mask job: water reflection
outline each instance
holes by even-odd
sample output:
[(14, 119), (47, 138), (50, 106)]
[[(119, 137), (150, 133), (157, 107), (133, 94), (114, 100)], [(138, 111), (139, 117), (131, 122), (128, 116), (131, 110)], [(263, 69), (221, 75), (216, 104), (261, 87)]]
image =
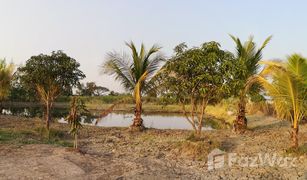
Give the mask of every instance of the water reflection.
[[(43, 117), (43, 112), (44, 112), (42, 107), (6, 107), (0, 109), (0, 113), (4, 115), (13, 115), (27, 117)], [(59, 117), (64, 117), (68, 114), (68, 110), (67, 109), (53, 108), (51, 113), (52, 117), (61, 118)]]
[[(192, 130), (191, 126), (183, 116), (171, 114), (172, 115), (162, 114), (146, 114), (141, 117), (143, 118), (145, 127), (149, 128), (166, 129), (188, 129)], [(92, 122), (86, 122), (84, 118), (82, 121), (85, 124), (91, 125), (95, 125), (96, 121), (99, 120), (97, 126), (110, 127), (129, 127), (132, 123), (132, 122), (134, 115), (129, 113), (130, 114), (124, 113), (110, 113), (109, 115), (101, 119), (100, 119), (93, 117), (91, 121)], [(204, 130), (212, 130), (212, 128), (208, 126), (204, 126)], [(65, 122), (64, 118), (60, 118), (59, 122)]]
[[(165, 114), (145, 114), (141, 117), (143, 118), (145, 127), (149, 128), (166, 129), (192, 129), (191, 125), (188, 122), (185, 117), (178, 114), (169, 114), (163, 113)], [(82, 124), (89, 125), (95, 125), (96, 121), (98, 120), (97, 126), (110, 127), (129, 127), (132, 123), (134, 116), (132, 113), (111, 113), (107, 116), (101, 119), (97, 118), (98, 112), (91, 112), (92, 116), (82, 118)], [(43, 117), (43, 109), (38, 107), (16, 108), (17, 107), (12, 108), (8, 108), (2, 109), (1, 113), (4, 114), (15, 115), (29, 117)], [(67, 123), (64, 118), (68, 113), (68, 109), (60, 109), (54, 108), (52, 112), (53, 117), (58, 118), (60, 123)], [(209, 126), (204, 126), (204, 130), (210, 130), (213, 129)]]

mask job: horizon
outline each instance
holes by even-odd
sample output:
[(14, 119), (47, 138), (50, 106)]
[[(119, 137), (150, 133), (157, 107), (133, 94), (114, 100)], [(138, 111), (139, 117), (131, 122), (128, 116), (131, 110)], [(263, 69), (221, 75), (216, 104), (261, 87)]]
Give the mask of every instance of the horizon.
[(75, 59), (81, 64), (80, 69), (88, 76), (82, 82), (92, 81), (113, 91), (124, 92), (124, 90), (116, 80), (106, 75), (101, 75), (99, 67), (104, 61), (107, 52), (113, 51), (122, 52), (129, 52), (125, 46), (125, 41), (134, 41), (138, 47), (142, 41), (148, 49), (154, 44), (162, 46), (162, 52), (169, 58), (172, 54), (172, 50), (178, 43), (185, 42), (190, 47), (199, 45), (209, 41), (218, 41), (223, 49), (234, 52), (235, 46), (229, 35), (230, 34), (238, 37), (243, 41), (253, 34), (258, 46), (269, 36), (273, 34), (273, 38), (264, 51), (263, 59), (284, 59), (288, 55), (295, 53), (304, 54), (307, 50), (307, 37), (303, 35), (307, 31), (307, 26), (301, 23), (306, 14), (303, 10), (307, 3), (303, 1), (272, 1), (268, 2), (263, 0), (256, 2), (235, 1), (238, 3), (226, 1), (169, 1), (165, 2), (161, 0), (152, 2), (145, 2), (138, 0), (132, 0), (128, 2), (123, 0), (111, 1), (47, 1), (29, 0), (31, 1), (9, 0), (0, 2), (0, 21), (2, 25), (0, 32), (0, 58), (5, 58), (9, 61), (13, 61), (16, 65), (23, 64), (33, 55), (44, 54), (49, 54), (53, 51), (62, 50), (69, 56)]

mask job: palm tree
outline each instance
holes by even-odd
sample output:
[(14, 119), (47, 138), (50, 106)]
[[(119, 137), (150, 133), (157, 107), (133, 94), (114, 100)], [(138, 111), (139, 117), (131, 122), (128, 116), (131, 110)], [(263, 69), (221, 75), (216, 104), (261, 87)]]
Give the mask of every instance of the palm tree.
[(0, 60), (0, 101), (1, 101), (7, 97), (9, 93), (10, 86), (10, 82), (13, 76), (14, 65), (12, 63), (8, 64), (7, 65), (5, 59), (2, 60)]
[(125, 54), (122, 55), (116, 52), (108, 53), (107, 57), (107, 61), (103, 65), (104, 72), (111, 75), (115, 75), (115, 79), (120, 81), (125, 89), (133, 93), (135, 104), (135, 117), (131, 128), (135, 128), (140, 130), (144, 128), (143, 121), (141, 117), (142, 109), (142, 94), (146, 93), (152, 87), (153, 83), (153, 78), (158, 70), (160, 63), (165, 60), (161, 55), (156, 53), (162, 48), (155, 45), (151, 47), (147, 53), (143, 44), (141, 46), (140, 52), (138, 52), (133, 42), (125, 43), (131, 50), (131, 57)]
[(233, 78), (237, 80), (236, 81), (235, 88), (239, 97), (237, 116), (236, 120), (234, 122), (234, 132), (244, 132), (247, 126), (247, 120), (245, 115), (246, 111), (246, 105), (247, 101), (246, 100), (248, 92), (251, 86), (248, 82), (248, 79), (255, 75), (259, 72), (259, 66), (258, 62), (262, 59), (262, 52), (263, 50), (269, 42), (273, 36), (269, 36), (263, 43), (259, 49), (256, 48), (256, 44), (251, 35), (248, 40), (243, 44), (241, 42), (239, 38), (230, 35), (236, 45), (236, 52), (235, 56), (237, 60), (238, 66), (236, 77)]
[(284, 119), (291, 120), (292, 126), (292, 131), (291, 136), (293, 144), (292, 147), (297, 148), (298, 146), (298, 137), (299, 123), (307, 114), (307, 59), (297, 54), (295, 54), (288, 57), (286, 63), (270, 61), (268, 62), (263, 62), (266, 66), (265, 68), (258, 77), (258, 80), (267, 91), (270, 97), (272, 98), (276, 113), (279, 118)]

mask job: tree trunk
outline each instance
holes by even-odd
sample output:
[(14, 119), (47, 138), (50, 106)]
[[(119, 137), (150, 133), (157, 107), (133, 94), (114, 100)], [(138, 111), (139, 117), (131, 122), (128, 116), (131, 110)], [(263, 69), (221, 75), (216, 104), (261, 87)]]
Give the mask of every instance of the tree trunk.
[(49, 133), (50, 123), (50, 103), (48, 100), (46, 103), (46, 116), (45, 114), (46, 122), (46, 128), (48, 131)]
[(234, 122), (234, 127), (233, 127), (235, 132), (240, 133), (244, 133), (247, 128), (247, 119), (245, 115), (246, 111), (245, 112), (246, 107), (246, 103), (245, 100), (241, 99), (238, 105), (238, 113), (235, 121)]
[(77, 149), (78, 147), (78, 146), (77, 142), (78, 144), (77, 139), (77, 133), (73, 136), (75, 136), (74, 144), (74, 148)]
[(298, 127), (292, 127), (291, 140), (292, 138), (292, 147), (296, 149), (298, 148), (298, 131), (299, 131)]
[(189, 117), (187, 112), (185, 108), (185, 104), (184, 103), (180, 101), (181, 107), (182, 107), (182, 111), (184, 115), (187, 120), (191, 125), (194, 131), (197, 132), (197, 130), (195, 122), (192, 121)]
[(203, 124), (204, 115), (206, 107), (208, 103), (208, 100), (206, 98), (202, 98), (202, 103), (199, 116), (198, 119), (198, 126), (197, 133), (200, 138), (201, 136)]
[(196, 133), (199, 138), (201, 137), (202, 129), (202, 123), (200, 123), (199, 125), (198, 123), (198, 128)]
[(139, 126), (143, 126), (143, 121), (141, 117), (141, 109), (136, 109), (135, 112), (135, 117), (133, 122), (133, 126), (137, 126), (135, 127)]
[(144, 124), (143, 126), (143, 121), (141, 117), (142, 111), (142, 103), (140, 102), (141, 103), (136, 103), (135, 113), (135, 117), (133, 121), (133, 123), (130, 127), (131, 130), (141, 131), (145, 129)]
[(46, 113), (45, 118), (46, 118), (45, 120), (47, 132), (48, 140), (50, 137), (50, 128), (51, 114), (52, 102), (51, 102), (48, 100), (47, 99), (45, 106), (46, 104)]

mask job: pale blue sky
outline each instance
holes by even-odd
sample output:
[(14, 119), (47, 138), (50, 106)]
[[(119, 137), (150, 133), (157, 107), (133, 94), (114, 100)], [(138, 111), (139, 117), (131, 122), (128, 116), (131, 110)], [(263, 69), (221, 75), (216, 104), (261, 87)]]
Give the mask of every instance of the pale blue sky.
[(253, 1), (241, 0), (107, 0), (0, 0), (0, 58), (4, 57), (8, 60), (12, 60), (18, 64), (23, 63), (32, 55), (36, 55), (40, 53), (49, 53), (53, 50), (63, 50), (70, 56), (78, 60), (81, 64), (81, 68), (87, 75), (86, 81), (94, 81), (113, 90), (122, 91), (119, 83), (115, 83), (113, 78), (100, 75), (99, 68), (103, 61), (107, 52), (114, 50), (121, 51), (126, 50), (124, 41), (134, 40), (138, 45), (142, 42), (148, 47), (155, 43), (160, 44), (165, 55), (170, 56), (174, 46), (181, 42), (185, 42), (191, 46), (197, 46), (204, 42), (215, 40), (221, 43), (222, 47), (233, 52), (235, 46), (227, 34), (232, 34), (244, 40), (251, 34), (255, 35), (255, 40), (260, 43), (268, 36), (272, 34), (273, 39), (264, 52), (264, 59), (283, 58), (287, 55), (296, 52), (307, 56), (307, 2), (302, 0), (257, 0)]

